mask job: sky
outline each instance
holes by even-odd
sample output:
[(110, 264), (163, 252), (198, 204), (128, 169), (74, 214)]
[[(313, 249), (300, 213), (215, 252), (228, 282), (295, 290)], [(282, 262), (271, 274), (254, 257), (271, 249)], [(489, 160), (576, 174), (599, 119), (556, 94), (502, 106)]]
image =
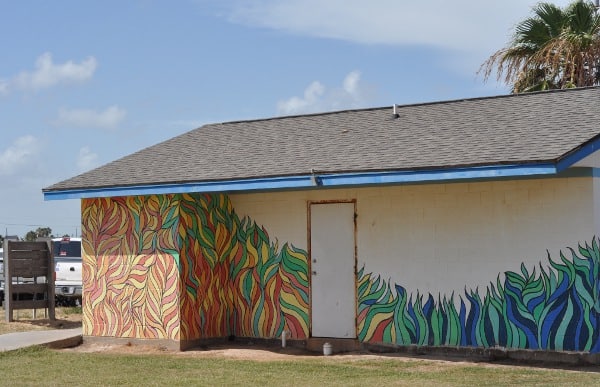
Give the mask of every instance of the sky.
[[(527, 0), (482, 1), (326, 0), (186, 0), (20, 1), (0, 0), (0, 117), (0, 234), (24, 236), (28, 231), (50, 226), (54, 235), (80, 235), (80, 200), (44, 200), (41, 189), (208, 123), (350, 109), (377, 107), (507, 94), (510, 89), (490, 78), (486, 83), (477, 70), (492, 53), (508, 44), (515, 24), (531, 15), (531, 8), (538, 2)], [(562, 8), (570, 1), (553, 1)]]

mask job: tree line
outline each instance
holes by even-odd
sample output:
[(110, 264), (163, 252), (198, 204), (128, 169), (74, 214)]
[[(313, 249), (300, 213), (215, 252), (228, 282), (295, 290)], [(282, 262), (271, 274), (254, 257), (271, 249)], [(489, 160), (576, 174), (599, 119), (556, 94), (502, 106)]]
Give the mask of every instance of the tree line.
[[(35, 230), (31, 230), (26, 233), (20, 240), (29, 241), (35, 241), (40, 238), (53, 238), (58, 236), (53, 235), (51, 227), (39, 227)], [(4, 242), (5, 236), (0, 235), (0, 247), (2, 247)], [(68, 233), (61, 236), (64, 237), (69, 237)]]

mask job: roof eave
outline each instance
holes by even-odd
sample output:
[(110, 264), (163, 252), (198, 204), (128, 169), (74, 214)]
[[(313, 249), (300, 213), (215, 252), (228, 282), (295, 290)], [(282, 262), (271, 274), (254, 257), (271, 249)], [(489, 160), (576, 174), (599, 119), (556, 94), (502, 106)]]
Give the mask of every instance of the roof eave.
[(551, 175), (559, 172), (556, 164), (552, 162), (539, 162), (541, 163), (449, 168), (450, 169), (366, 172), (342, 173), (318, 173), (306, 175), (217, 181), (191, 182), (183, 183), (104, 187), (98, 188), (79, 188), (47, 191), (43, 192), (45, 200), (56, 200), (160, 194), (176, 194), (198, 192), (245, 192), (304, 189), (323, 187), (328, 188), (394, 184), (468, 180), (494, 178), (502, 178)]
[(600, 134), (580, 146), (574, 149), (557, 159), (556, 164), (557, 172), (563, 171), (578, 162), (589, 156), (600, 149)]

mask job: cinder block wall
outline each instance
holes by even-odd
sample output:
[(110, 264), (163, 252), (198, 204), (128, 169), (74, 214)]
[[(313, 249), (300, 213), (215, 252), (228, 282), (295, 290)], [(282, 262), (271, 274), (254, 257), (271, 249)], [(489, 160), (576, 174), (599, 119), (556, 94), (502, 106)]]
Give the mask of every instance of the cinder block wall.
[(90, 199), (82, 199), (83, 289), (83, 335), (88, 336), (180, 341), (180, 299), (179, 246), (177, 235), (179, 201), (172, 196), (138, 197)]
[(297, 338), (306, 338), (308, 334), (308, 268), (306, 252), (286, 243), (279, 244), (269, 237), (267, 230), (250, 219), (238, 217), (226, 195), (183, 194), (91, 199), (82, 200), (83, 274), (84, 289), (83, 302), (83, 328), (85, 336), (170, 340), (185, 344), (200, 339), (233, 335), (252, 337), (279, 337), (284, 329)]
[(172, 340), (178, 342), (232, 335), (251, 337), (278, 337), (284, 329), (295, 338), (307, 338), (310, 330), (310, 307), (307, 202), (357, 199), (357, 335), (361, 341), (375, 343), (530, 348), (599, 352), (597, 299), (599, 286), (594, 276), (600, 254), (595, 237), (597, 201), (592, 177), (436, 184), (230, 195), (166, 195), (82, 200), (84, 255), (84, 334), (90, 336)]
[[(329, 190), (232, 195), (231, 200), (238, 213), (248, 215), (271, 230), (276, 237), (307, 249), (307, 201), (357, 200), (357, 284), (365, 291), (358, 295), (358, 336), (362, 341), (401, 344), (490, 346), (496, 345), (526, 348), (593, 350), (599, 333), (594, 321), (591, 327), (585, 320), (597, 320), (595, 307), (584, 299), (588, 296), (598, 298), (594, 290), (598, 285), (593, 281), (577, 289), (571, 284), (587, 279), (585, 272), (575, 273), (574, 265), (595, 266), (585, 255), (594, 254), (595, 214), (594, 182), (591, 177), (558, 178), (415, 185)], [(559, 294), (555, 284), (571, 271), (570, 284)], [(377, 307), (398, 307), (395, 314), (380, 314)], [(561, 263), (561, 250), (569, 263)], [(587, 331), (576, 339), (574, 331)], [(571, 310), (571, 317), (557, 310)], [(551, 263), (548, 253), (553, 260), (562, 264), (557, 266)], [(577, 255), (574, 259), (569, 248), (573, 248)], [(552, 293), (563, 301), (552, 300)], [(581, 304), (579, 308), (569, 307), (574, 303)], [(555, 314), (542, 317), (544, 311)], [(489, 303), (499, 304), (490, 309)], [(561, 325), (563, 319), (570, 321)]]

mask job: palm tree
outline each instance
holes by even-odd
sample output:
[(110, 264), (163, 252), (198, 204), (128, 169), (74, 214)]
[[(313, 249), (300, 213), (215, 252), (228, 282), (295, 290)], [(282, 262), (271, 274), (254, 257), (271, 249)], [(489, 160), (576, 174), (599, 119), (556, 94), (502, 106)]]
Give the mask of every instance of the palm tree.
[(480, 72), (483, 71), (485, 81), (495, 71), (498, 79), (512, 86), (512, 92), (517, 93), (562, 88), (590, 86), (600, 84), (600, 17), (596, 6), (592, 2), (579, 0), (562, 9), (550, 3), (540, 3), (533, 8), (534, 15), (517, 24), (514, 36), (509, 46), (496, 52), (482, 65)]

